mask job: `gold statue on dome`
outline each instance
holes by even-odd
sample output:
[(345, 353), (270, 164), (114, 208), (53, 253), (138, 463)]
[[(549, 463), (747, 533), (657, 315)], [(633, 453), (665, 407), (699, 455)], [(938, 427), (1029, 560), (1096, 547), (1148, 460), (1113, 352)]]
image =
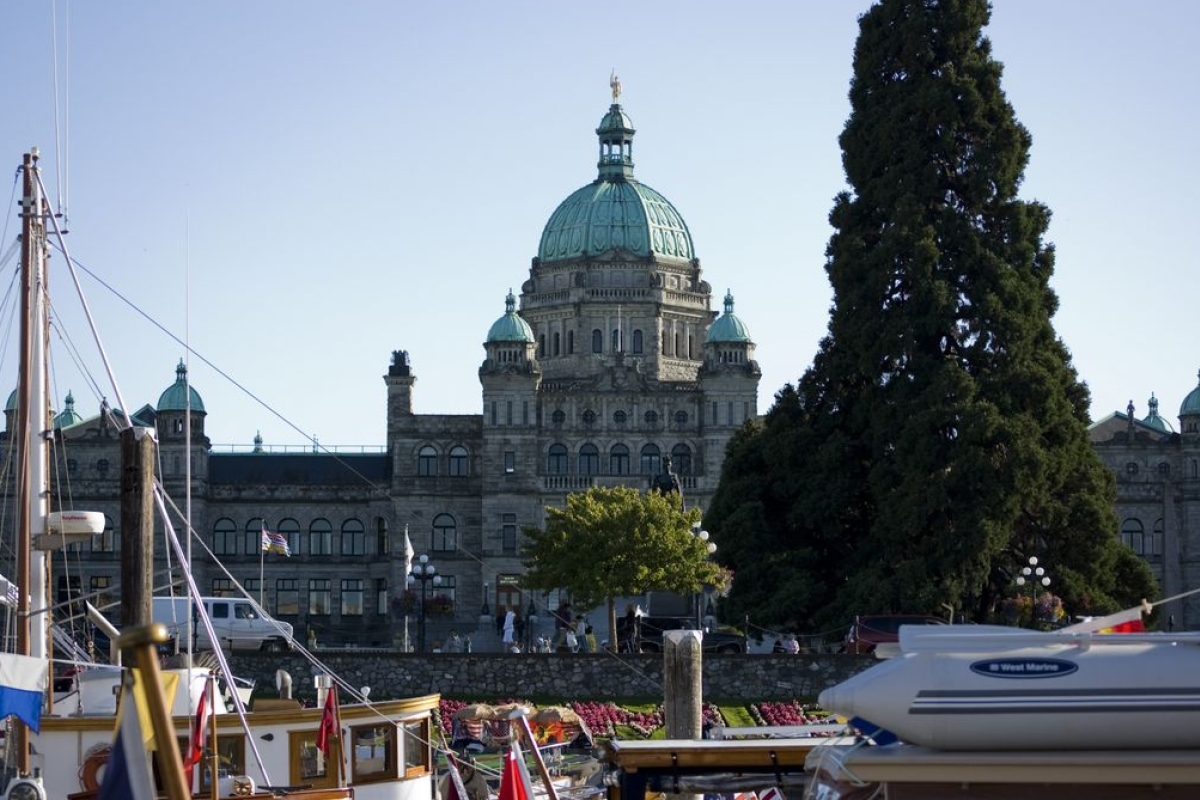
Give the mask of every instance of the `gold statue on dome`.
[(614, 103), (618, 102), (621, 91), (621, 83), (614, 69), (610, 76), (610, 82), (609, 82), (612, 93), (612, 98)]

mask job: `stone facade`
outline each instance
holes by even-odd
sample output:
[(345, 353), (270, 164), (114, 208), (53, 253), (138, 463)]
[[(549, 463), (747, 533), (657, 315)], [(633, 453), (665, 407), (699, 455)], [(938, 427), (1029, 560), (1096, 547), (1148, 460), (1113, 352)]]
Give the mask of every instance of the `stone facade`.
[[(1118, 498), (1116, 506), (1121, 539), (1148, 562), (1159, 582), (1163, 597), (1172, 597), (1200, 587), (1200, 386), (1182, 402), (1179, 417), (1180, 432), (1158, 413), (1158, 399), (1150, 397), (1148, 416), (1138, 419), (1132, 400), (1125, 412), (1113, 412), (1089, 427), (1093, 447), (1116, 476)], [(1175, 630), (1200, 628), (1200, 597), (1194, 596), (1167, 603), (1163, 611), (1164, 628), (1173, 623)]]
[[(570, 196), (551, 217), (519, 293), (488, 335), (480, 368), (481, 414), (414, 414), (416, 371), (408, 351), (393, 351), (386, 373), (386, 441), (373, 453), (317, 447), (281, 452), (257, 444), (251, 452), (216, 452), (205, 435), (206, 412), (199, 393), (187, 384), (184, 366), (158, 403), (131, 414), (134, 423), (158, 429), (163, 483), (182, 508), (188, 465), (191, 469), (191, 521), (201, 543), (214, 551), (219, 564), (194, 543), (192, 569), (204, 594), (234, 593), (236, 580), (279, 618), (331, 645), (392, 646), (408, 629), (410, 642), (420, 640), (418, 597), (429, 596), (426, 638), (430, 645), (452, 630), (472, 632), (509, 608), (527, 613), (532, 603), (545, 620), (559, 598), (528, 594), (522, 587), (521, 529), (542, 524), (546, 506), (563, 505), (568, 494), (596, 485), (648, 488), (671, 457), (688, 507), (705, 507), (716, 487), (726, 444), (741, 424), (756, 417), (759, 374), (752, 343), (726, 297), (724, 317), (713, 310), (712, 293), (681, 217), (662, 196), (632, 178), (631, 122), (615, 102), (598, 131), (603, 152), (598, 180)], [(106, 513), (106, 533), (53, 561), (52, 597), (63, 603), (87, 595), (100, 604), (115, 601), (120, 563), (119, 445), (116, 412), (64, 420), (54, 443), (55, 502)], [(406, 542), (436, 568), (440, 585), (415, 583), (406, 592)], [(263, 529), (284, 535), (292, 554), (262, 553)], [(415, 360), (437, 357), (421, 343), (410, 343)], [(156, 560), (164, 571), (169, 563), (160, 551)]]

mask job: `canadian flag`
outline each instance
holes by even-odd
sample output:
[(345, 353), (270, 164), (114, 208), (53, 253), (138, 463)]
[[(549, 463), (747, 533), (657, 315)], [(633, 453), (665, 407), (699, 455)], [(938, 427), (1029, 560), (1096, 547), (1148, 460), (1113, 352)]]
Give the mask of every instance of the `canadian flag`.
[(203, 755), (205, 735), (208, 725), (210, 710), (208, 699), (208, 689), (201, 693), (191, 728), (187, 755), (184, 761), (185, 774), (188, 785), (191, 786), (194, 766), (199, 763)]

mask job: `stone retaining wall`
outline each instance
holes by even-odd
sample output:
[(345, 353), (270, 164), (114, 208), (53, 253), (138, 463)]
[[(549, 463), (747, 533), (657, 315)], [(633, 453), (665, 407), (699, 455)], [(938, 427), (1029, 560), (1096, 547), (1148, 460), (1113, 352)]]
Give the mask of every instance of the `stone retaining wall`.
[[(526, 699), (644, 701), (663, 697), (663, 655), (555, 654), (450, 654), (422, 655), (364, 651), (317, 651), (319, 658), (352, 686), (371, 686), (371, 697), (378, 699), (437, 693), (454, 698), (492, 700), (521, 698)], [(821, 690), (849, 677), (876, 662), (872, 657), (841, 654), (803, 655), (774, 654), (738, 655), (705, 654), (703, 662), (703, 698), (714, 701), (814, 700)], [(286, 669), (293, 677), (293, 695), (302, 699), (315, 697), (312, 666), (297, 654), (252, 654), (235, 655), (231, 666), (238, 676), (256, 679), (257, 685), (273, 695), (276, 669)]]

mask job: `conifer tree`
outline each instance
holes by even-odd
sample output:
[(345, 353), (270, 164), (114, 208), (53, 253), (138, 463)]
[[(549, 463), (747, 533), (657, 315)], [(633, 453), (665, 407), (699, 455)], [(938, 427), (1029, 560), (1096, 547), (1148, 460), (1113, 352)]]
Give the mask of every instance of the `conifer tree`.
[(883, 0), (861, 17), (850, 94), (852, 110), (840, 139), (849, 190), (835, 197), (825, 266), (835, 296), (827, 334), (799, 386), (781, 391), (761, 427), (747, 429), (731, 443), (719, 489), (706, 520), (735, 576), (732, 609), (765, 620), (836, 626), (856, 612), (939, 612), (945, 603), (983, 620), (1003, 596), (1014, 594), (1013, 574), (1032, 554), (1041, 558), (1071, 614), (1106, 611), (1150, 597), (1155, 590), (1150, 570), (1116, 536), (1114, 479), (1091, 448), (1087, 434), (1089, 396), (1051, 322), (1058, 300), (1050, 285), (1055, 251), (1043, 240), (1051, 214), (1043, 204), (1017, 198), (1032, 139), (1001, 92), (1001, 68), (982, 33), (991, 13), (987, 0)]

